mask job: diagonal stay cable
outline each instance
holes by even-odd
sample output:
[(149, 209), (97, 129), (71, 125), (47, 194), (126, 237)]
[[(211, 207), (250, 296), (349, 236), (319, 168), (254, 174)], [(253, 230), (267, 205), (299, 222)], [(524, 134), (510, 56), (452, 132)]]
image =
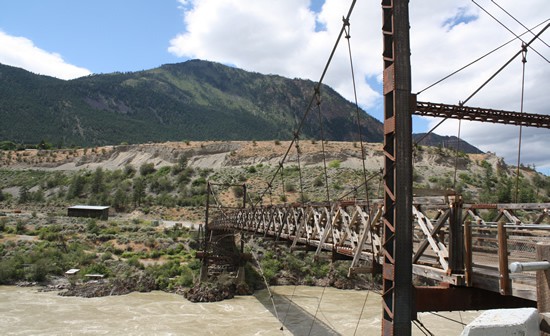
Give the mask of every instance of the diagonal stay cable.
[(357, 91), (356, 87), (355, 74), (353, 61), (350, 38), (351, 38), (350, 31), (350, 26), (349, 21), (344, 23), (347, 24), (346, 38), (348, 47), (348, 51), (350, 64), (353, 87), (356, 117), (357, 121), (358, 134), (360, 142), (361, 157), (362, 163), (363, 179), (365, 191), (365, 195), (367, 203), (367, 207), (370, 208), (369, 191), (367, 177), (365, 158), (366, 152), (365, 147), (363, 141), (363, 136), (362, 132), (360, 114), (357, 96)]
[[(492, 50), (481, 56), (475, 60), (449, 74), (437, 81), (431, 84), (418, 92), (417, 91), (417, 95), (419, 95), (423, 92), (442, 82), (472, 65), (506, 46), (519, 38), (518, 36), (512, 39)], [(520, 37), (528, 33), (537, 28), (545, 23), (550, 20), (550, 19), (547, 19), (542, 22), (527, 31), (526, 31), (519, 35)]]
[[(296, 140), (296, 135), (299, 135), (305, 123), (305, 121), (311, 110), (316, 98), (316, 93), (314, 92), (302, 117), (296, 130), (295, 135), (293, 139), (289, 145), (281, 161), (284, 162), (287, 158)], [(320, 78), (318, 82), (315, 87), (315, 91), (319, 90), (322, 83), (334, 56), (337, 48), (340, 42), (345, 30), (345, 25), (343, 24), (332, 50), (326, 63), (324, 69)], [(346, 17), (346, 21), (350, 18), (357, 0), (353, 0)], [(281, 164), (274, 173), (269, 184), (272, 185), (278, 173), (281, 168)], [(267, 191), (266, 188), (261, 195), (260, 200)]]
[(323, 168), (325, 180), (325, 187), (327, 202), (331, 202), (330, 201), (329, 180), (327, 168), (326, 157), (325, 143), (324, 130), (322, 117), (321, 106), (320, 93), (318, 90), (317, 95), (317, 108), (319, 121), (319, 125), (321, 138), (322, 156), (323, 160)]
[[(512, 34), (525, 43), (525, 41), (523, 40), (515, 33), (504, 24), (491, 14), (484, 8), (480, 5), (474, 0), (470, 0), (488, 15), (496, 21), (507, 30)], [(531, 46), (529, 46), (533, 51), (549, 63), (550, 63), (550, 61), (541, 54), (534, 48)]]
[(295, 144), (297, 156), (298, 171), (299, 175), (300, 195), (300, 202), (303, 203), (306, 201), (305, 194), (304, 196), (303, 177), (301, 163), (300, 154), (301, 156), (301, 149), (299, 144), (299, 140), (297, 137)]
[[(507, 11), (495, 1), (493, 0), (491, 0), (496, 6), (509, 16), (515, 21), (519, 24), (524, 28), (528, 30), (530, 33), (534, 35), (534, 33), (521, 22), (510, 13)], [(550, 47), (542, 38), (539, 38), (540, 41), (548, 47)]]
[[(492, 80), (505, 68), (518, 56), (522, 54), (525, 47), (527, 47), (534, 41), (545, 31), (550, 27), (550, 24), (545, 24), (547, 25), (528, 42), (523, 44), (521, 49), (515, 54), (500, 68), (488, 79), (476, 90), (464, 101), (460, 102), (460, 106), (464, 105), (472, 98), (484, 87)], [(415, 141), (415, 145), (419, 144), (419, 143), (429, 135), (438, 127), (445, 121), (449, 118), (447, 117), (443, 119), (436, 125), (421, 137), (419, 140)]]

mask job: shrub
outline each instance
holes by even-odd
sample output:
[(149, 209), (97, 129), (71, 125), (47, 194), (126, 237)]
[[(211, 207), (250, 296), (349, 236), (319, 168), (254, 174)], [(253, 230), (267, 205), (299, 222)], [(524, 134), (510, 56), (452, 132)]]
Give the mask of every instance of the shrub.
[(145, 163), (141, 165), (139, 171), (141, 176), (146, 176), (155, 172), (154, 164), (152, 163)]
[(333, 160), (329, 162), (328, 167), (331, 168), (337, 169), (340, 168), (341, 162), (340, 160)]

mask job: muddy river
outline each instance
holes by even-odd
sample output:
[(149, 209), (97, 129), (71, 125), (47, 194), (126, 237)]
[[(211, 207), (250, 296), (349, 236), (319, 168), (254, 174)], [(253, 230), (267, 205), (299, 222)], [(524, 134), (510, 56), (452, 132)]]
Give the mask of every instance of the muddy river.
[[(272, 299), (266, 290), (260, 291), (253, 296), (238, 297), (234, 299), (216, 303), (192, 303), (178, 295), (161, 292), (143, 293), (89, 299), (58, 296), (56, 292), (38, 292), (36, 288), (24, 288), (0, 285), (0, 334), (5, 335), (220, 335), (224, 336), (247, 335), (380, 335), (381, 298), (375, 292), (339, 290), (332, 288), (297, 286), (272, 287)], [(463, 328), (459, 322), (467, 323), (477, 316), (478, 312), (437, 313), (456, 322), (428, 313), (421, 314), (418, 319), (435, 335), (459, 335)], [(419, 329), (413, 327), (413, 335), (424, 335)]]

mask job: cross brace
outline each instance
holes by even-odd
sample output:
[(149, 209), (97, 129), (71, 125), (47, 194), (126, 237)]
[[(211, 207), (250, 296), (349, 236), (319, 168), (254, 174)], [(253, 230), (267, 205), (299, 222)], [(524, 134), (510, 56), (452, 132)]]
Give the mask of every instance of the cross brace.
[(514, 112), (508, 111), (488, 109), (487, 108), (473, 107), (426, 102), (418, 102), (413, 94), (413, 114), (424, 116), (457, 119), (504, 124), (542, 128), (550, 128), (550, 115)]

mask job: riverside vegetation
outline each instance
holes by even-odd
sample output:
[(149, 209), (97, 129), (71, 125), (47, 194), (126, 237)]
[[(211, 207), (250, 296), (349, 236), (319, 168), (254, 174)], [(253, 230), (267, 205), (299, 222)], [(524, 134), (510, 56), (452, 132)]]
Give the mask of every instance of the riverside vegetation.
[[(230, 184), (247, 184), (250, 199), (257, 202), (288, 143), (275, 141), (215, 142), (200, 143), (185, 141), (176, 143), (52, 150), (0, 150), (0, 284), (14, 284), (23, 282), (52, 284), (70, 268), (82, 269), (68, 284), (63, 285), (69, 295), (98, 296), (156, 289), (182, 292), (197, 282), (201, 262), (194, 257), (200, 246), (196, 228), (203, 223), (207, 181)], [(415, 188), (445, 189), (453, 187), (454, 164), (458, 162), (455, 189), (463, 194), (466, 201), (495, 202), (535, 202), (548, 202), (550, 198), (550, 178), (538, 173), (531, 167), (520, 167), (520, 189), (515, 190), (515, 170), (493, 154), (460, 154), (456, 157), (454, 151), (436, 147), (417, 147), (415, 151), (415, 170), (413, 174)], [(355, 187), (363, 179), (358, 143), (325, 142), (328, 177), (324, 178), (319, 141), (301, 141), (301, 170), (295, 154), (284, 167), (283, 179), (278, 179), (272, 192), (264, 195), (263, 203), (325, 200), (327, 182), (332, 197), (365, 197), (364, 189)], [(264, 254), (260, 264), (267, 281), (272, 284), (328, 284), (341, 288), (366, 287), (366, 280), (346, 280), (347, 262), (314, 261), (309, 253), (290, 254), (283, 248), (251, 241), (247, 246), (247, 251)], [(107, 221), (66, 217), (66, 207), (75, 204), (110, 205), (117, 214)], [(376, 177), (369, 180), (369, 195), (372, 199), (380, 196), (381, 145), (367, 143), (365, 150), (368, 175)], [(242, 198), (242, 190), (236, 187), (219, 190), (220, 202), (229, 205), (238, 205)], [(248, 265), (247, 281), (250, 288), (261, 288), (263, 283), (256, 265)], [(86, 274), (104, 274), (105, 280), (86, 286)], [(228, 278), (220, 277), (220, 282), (227, 282)]]

